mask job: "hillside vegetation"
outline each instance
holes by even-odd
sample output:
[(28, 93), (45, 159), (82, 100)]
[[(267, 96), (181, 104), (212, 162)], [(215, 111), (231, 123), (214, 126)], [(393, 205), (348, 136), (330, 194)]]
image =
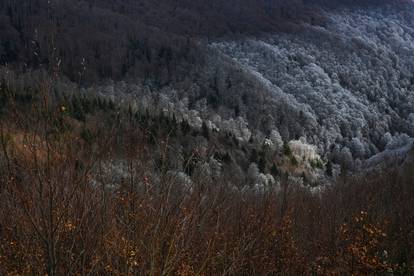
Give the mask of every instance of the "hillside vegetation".
[(409, 275), (414, 273), (414, 201), (414, 5), (409, 1), (297, 0), (191, 0), (0, 0), (0, 275), (389, 275)]
[[(2, 82), (0, 93), (1, 97), (0, 138), (0, 188), (1, 220), (0, 273), (5, 275), (28, 274), (69, 275), (84, 273), (92, 274), (207, 275), (222, 274), (291, 275), (316, 273), (321, 275), (394, 273), (404, 275), (413, 272), (414, 213), (412, 209), (414, 156), (412, 151), (401, 167), (363, 176), (342, 176), (335, 183), (315, 192), (300, 183), (286, 171), (271, 170), (274, 176), (257, 175), (258, 168), (250, 168), (246, 180), (233, 168), (238, 150), (254, 152), (253, 146), (237, 144), (231, 136), (194, 130), (185, 122), (177, 123), (162, 115), (136, 113), (99, 97), (82, 98), (76, 93), (71, 95), (56, 93), (56, 82), (41, 74), (26, 87), (20, 82)], [(291, 156), (290, 147), (285, 145), (282, 155)]]

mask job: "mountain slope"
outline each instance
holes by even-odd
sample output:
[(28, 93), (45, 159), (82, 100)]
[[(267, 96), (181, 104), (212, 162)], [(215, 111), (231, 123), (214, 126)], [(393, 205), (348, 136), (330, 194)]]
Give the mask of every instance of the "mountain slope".
[[(412, 137), (414, 133), (414, 76), (412, 70), (414, 66), (414, 25), (412, 19), (405, 20), (397, 10), (386, 14), (380, 10), (373, 9), (368, 11), (363, 10), (334, 12), (329, 14), (329, 23), (324, 27), (306, 25), (300, 32), (293, 34), (279, 34), (228, 42), (213, 43), (212, 47), (234, 60), (241, 67), (265, 85), (276, 100), (290, 99), (289, 105), (293, 107), (299, 106), (309, 120), (314, 120), (314, 124), (302, 125), (305, 134), (309, 141), (326, 149), (333, 143), (337, 142), (354, 147), (353, 153), (359, 158), (364, 158), (384, 149), (389, 141), (388, 133), (399, 136), (400, 132)], [(291, 137), (281, 124), (275, 126), (283, 129), (282, 136)], [(361, 144), (363, 149), (356, 149)]]
[[(351, 1), (337, 1), (337, 8), (330, 8), (318, 1), (298, 1), (294, 3), (283, 1), (261, 1), (257, 3), (247, 0), (230, 2), (176, 1), (163, 0), (158, 7), (149, 1), (77, 1), (75, 5), (65, 0), (53, 2), (20, 0), (1, 3), (3, 30), (1, 34), (0, 56), (2, 64), (19, 72), (52, 67), (59, 63), (60, 76), (89, 89), (110, 92), (112, 98), (122, 101), (133, 98), (140, 104), (150, 102), (173, 107), (177, 114), (184, 111), (199, 126), (203, 120), (213, 128), (238, 130), (236, 136), (242, 140), (250, 140), (250, 132), (262, 140), (277, 132), (286, 141), (304, 137), (308, 143), (315, 145), (324, 158), (340, 163), (345, 159), (365, 159), (389, 147), (403, 146), (414, 136), (413, 14), (412, 4), (387, 4), (382, 1), (363, 1), (357, 6)], [(112, 80), (121, 81), (120, 85), (107, 83)], [(228, 125), (229, 120), (237, 123)]]

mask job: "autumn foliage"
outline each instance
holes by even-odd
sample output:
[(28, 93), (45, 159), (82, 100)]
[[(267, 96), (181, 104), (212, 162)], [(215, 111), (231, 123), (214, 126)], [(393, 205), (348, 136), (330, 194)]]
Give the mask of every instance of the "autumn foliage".
[[(166, 154), (155, 160), (154, 147), (169, 148), (167, 134), (149, 137), (143, 121), (132, 119), (127, 111), (113, 109), (110, 104), (101, 104), (101, 109), (89, 114), (82, 120), (76, 119), (70, 100), (53, 94), (47, 80), (27, 99), (3, 82), (1, 93), (4, 104), (0, 125), (0, 274), (7, 275), (248, 275), (366, 275), (386, 273), (405, 274), (413, 272), (414, 227), (413, 196), (413, 164), (409, 162), (404, 170), (393, 170), (374, 177), (346, 177), (317, 194), (289, 183), (288, 178), (282, 180), (285, 188), (280, 191), (258, 192), (243, 192), (233, 188), (238, 185), (230, 179), (219, 179), (217, 183), (206, 185), (201, 179), (191, 185), (182, 185), (176, 176), (167, 173), (163, 168)], [(112, 160), (123, 160), (126, 165), (122, 177), (116, 177), (118, 168), (106, 165)]]

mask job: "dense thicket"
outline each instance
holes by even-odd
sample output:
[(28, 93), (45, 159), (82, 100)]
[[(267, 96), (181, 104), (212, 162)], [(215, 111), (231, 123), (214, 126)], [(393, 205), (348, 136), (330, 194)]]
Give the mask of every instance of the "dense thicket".
[[(367, 158), (386, 148), (387, 144), (398, 144), (412, 134), (413, 110), (405, 90), (412, 86), (411, 59), (409, 47), (410, 28), (398, 29), (393, 22), (396, 13), (403, 26), (412, 24), (410, 12), (393, 2), (382, 15), (379, 8), (353, 14), (351, 19), (324, 11), (325, 3), (294, 1), (253, 1), (249, 0), (221, 1), (145, 1), (109, 1), (105, 0), (75, 1), (18, 0), (0, 2), (1, 17), (0, 48), (1, 63), (18, 71), (58, 65), (64, 76), (76, 83), (88, 86), (108, 80), (124, 80), (147, 87), (162, 94), (165, 87), (167, 91), (179, 91), (176, 101), (188, 102), (188, 108), (201, 113), (200, 106), (205, 106), (204, 118), (209, 120), (217, 115), (227, 119), (241, 116), (248, 124), (251, 131), (260, 131), (267, 135), (276, 129), (286, 141), (304, 136), (324, 153), (334, 144), (338, 144), (338, 152), (344, 147), (352, 148), (351, 143), (363, 145), (364, 149), (353, 153), (355, 158)], [(348, 22), (357, 21), (360, 28), (366, 27), (367, 43), (360, 41), (361, 31), (350, 32), (347, 23), (337, 28), (341, 20)], [(336, 96), (346, 95), (346, 105), (344, 113)], [(370, 26), (382, 21), (384, 25), (372, 32)], [(386, 5), (385, 2), (363, 1), (373, 6)], [(355, 6), (350, 1), (339, 1), (347, 8)], [(397, 31), (399, 38), (388, 35)], [(216, 41), (231, 42), (223, 46)], [(355, 52), (359, 53), (357, 59), (351, 57)], [(279, 52), (275, 43), (284, 50)], [(321, 85), (322, 79), (329, 82)], [(346, 61), (343, 66), (338, 60)]]
[[(199, 131), (193, 129), (184, 121), (180, 123), (149, 111), (136, 113), (130, 108), (120, 106), (99, 97), (81, 97), (77, 91), (61, 94), (58, 83), (44, 74), (30, 79), (26, 76), (16, 82), (9, 71), (0, 86), (0, 274), (35, 274), (62, 275), (90, 274), (207, 275), (228, 274), (232, 275), (371, 274), (391, 273), (405, 275), (413, 273), (414, 249), (413, 177), (414, 161), (413, 151), (401, 167), (362, 176), (345, 175), (319, 192), (312, 192), (286, 173), (271, 169), (279, 183), (256, 188), (251, 178), (258, 169), (251, 167), (247, 179), (241, 178), (243, 171), (233, 171), (232, 165), (237, 159), (237, 150), (243, 148), (232, 137), (210, 132), (205, 126)], [(243, 150), (252, 154), (252, 161), (263, 158), (250, 147)], [(283, 153), (288, 156), (292, 154), (288, 145), (283, 145)]]
[[(22, 70), (29, 68), (35, 69), (42, 65), (49, 66), (57, 60), (61, 61), (60, 66), (67, 77), (76, 82), (86, 80), (89, 83), (107, 79), (120, 79), (129, 75), (139, 78), (150, 78), (155, 79), (165, 72), (169, 78), (173, 71), (175, 76), (181, 76), (190, 70), (186, 67), (195, 66), (202, 61), (202, 55), (198, 53), (194, 44), (190, 38), (182, 37), (166, 33), (149, 25), (140, 22), (133, 17), (141, 17), (137, 14), (129, 17), (110, 9), (102, 8), (90, 2), (84, 1), (20, 1), (5, 1), (1, 2), (2, 11), (1, 54), (1, 63), (15, 65)], [(180, 68), (187, 68), (184, 73)], [(82, 73), (82, 80), (78, 75)]]
[[(306, 135), (309, 142), (325, 149), (332, 147), (336, 155), (345, 146), (350, 149), (354, 158), (364, 159), (386, 149), (395, 149), (402, 145), (414, 135), (414, 79), (412, 69), (414, 65), (413, 47), (414, 34), (411, 29), (414, 24), (412, 13), (413, 9), (390, 9), (385, 11), (380, 8), (348, 9), (327, 13), (330, 22), (323, 27), (309, 25), (303, 26), (304, 30), (297, 33), (286, 33), (268, 36), (257, 39), (248, 39), (229, 41), (213, 44), (226, 56), (238, 62), (237, 66), (249, 72), (271, 94), (276, 103), (267, 103), (273, 107), (268, 113), (274, 125), (284, 137), (291, 139), (296, 135)], [(277, 102), (285, 102), (290, 110), (301, 110), (302, 116), (289, 123), (282, 121), (286, 119), (280, 111), (288, 107), (279, 106)], [(294, 124), (301, 120), (300, 127)]]
[[(17, 62), (20, 66), (33, 68), (42, 63), (47, 63), (52, 46), (58, 49), (56, 54), (61, 60), (65, 74), (73, 80), (78, 81), (78, 73), (83, 70), (83, 66), (87, 66), (87, 74), (83, 77), (90, 81), (106, 79), (119, 79), (128, 75), (143, 77), (150, 75), (158, 76), (164, 70), (175, 71), (177, 66), (185, 68), (199, 61), (200, 55), (191, 39), (197, 38), (202, 39), (227, 38), (243, 35), (257, 35), (291, 30), (296, 25), (303, 23), (324, 24), (325, 20), (315, 5), (305, 4), (301, 1), (269, 0), (196, 1), (172, 0), (153, 1), (143, 0), (136, 1), (126, 0), (111, 1), (105, 0), (79, 0), (75, 1), (61, 0), (52, 1), (42, 0), (7, 0), (0, 3), (1, 24), (0, 41), (0, 59), (2, 64)], [(50, 40), (53, 32), (53, 46)]]
[[(0, 274), (95, 275), (304, 275), (367, 275), (387, 273), (406, 275), (414, 272), (413, 154), (412, 141), (414, 121), (414, 98), (412, 13), (377, 9), (361, 10), (362, 6), (383, 5), (387, 1), (327, 1), (181, 0), (86, 0), (9, 0), (0, 2), (0, 248)], [(380, 165), (389, 156), (391, 167), (381, 170), (360, 161), (383, 150), (386, 157), (376, 156)], [(342, 8), (332, 13), (323, 11), (328, 5)], [(349, 171), (369, 168), (359, 173)]]

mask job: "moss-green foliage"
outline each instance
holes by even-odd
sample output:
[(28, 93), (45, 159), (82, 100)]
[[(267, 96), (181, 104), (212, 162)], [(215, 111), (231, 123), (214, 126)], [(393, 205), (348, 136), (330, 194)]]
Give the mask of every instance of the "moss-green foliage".
[(92, 132), (91, 130), (87, 128), (83, 128), (80, 134), (81, 138), (87, 143), (90, 145), (95, 141), (96, 137)]
[(298, 166), (299, 164), (299, 163), (295, 156), (291, 155), (290, 158), (291, 164), (294, 166)]
[(281, 173), (279, 169), (275, 163), (273, 163), (273, 164), (270, 171), (273, 176), (276, 177), (280, 176)]
[(314, 168), (323, 169), (324, 167), (324, 165), (322, 160), (318, 158), (319, 159), (316, 159), (310, 160), (310, 164), (312, 167), (312, 168), (316, 169)]
[(283, 153), (287, 156), (291, 156), (292, 154), (291, 148), (290, 147), (288, 143), (286, 142), (284, 142), (283, 149)]

